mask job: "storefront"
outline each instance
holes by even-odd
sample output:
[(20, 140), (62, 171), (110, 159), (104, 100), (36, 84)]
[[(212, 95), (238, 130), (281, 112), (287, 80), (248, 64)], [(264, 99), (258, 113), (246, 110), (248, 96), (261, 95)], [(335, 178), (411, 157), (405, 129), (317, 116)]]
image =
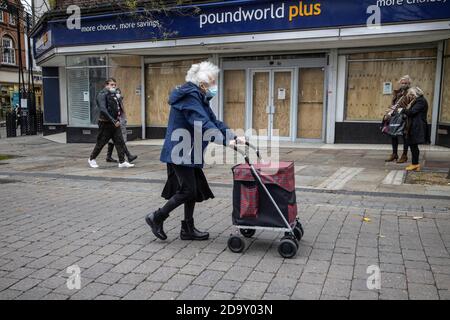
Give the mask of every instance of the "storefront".
[[(186, 72), (193, 63), (208, 59), (221, 66), (220, 96), (212, 101), (217, 116), (235, 129), (253, 130), (253, 134), (270, 139), (278, 136), (281, 140), (297, 142), (356, 143), (385, 143), (389, 140), (378, 132), (380, 121), (400, 77), (408, 73), (415, 84), (423, 89), (430, 106), (428, 117), (432, 142), (450, 146), (450, 95), (449, 91), (450, 69), (449, 49), (450, 29), (450, 2), (442, 1), (425, 2), (401, 1), (358, 1), (258, 1), (248, 0), (211, 3), (194, 7), (175, 10), (172, 16), (132, 16), (121, 13), (109, 13), (96, 16), (82, 16), (80, 29), (68, 29), (64, 19), (45, 21), (35, 31), (35, 51), (39, 64), (43, 67), (46, 134), (67, 130), (68, 142), (94, 142), (97, 131), (95, 97), (107, 77), (115, 77), (124, 94), (129, 126), (129, 138), (163, 138), (170, 108), (167, 103), (168, 94), (175, 86), (183, 83)], [(382, 27), (371, 24), (379, 9)]]

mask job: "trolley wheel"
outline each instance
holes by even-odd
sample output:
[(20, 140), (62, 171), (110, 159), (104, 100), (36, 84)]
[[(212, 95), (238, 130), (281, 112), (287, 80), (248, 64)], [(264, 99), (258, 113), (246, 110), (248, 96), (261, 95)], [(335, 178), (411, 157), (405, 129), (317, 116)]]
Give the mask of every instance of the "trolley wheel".
[(244, 237), (249, 238), (253, 237), (256, 232), (256, 230), (254, 229), (240, 229), (240, 232)]
[(296, 224), (296, 225), (293, 230), (294, 232), (295, 238), (296, 236), (297, 241), (299, 241), (303, 238), (304, 234), (304, 231), (302, 226), (300, 222), (298, 220)]
[(297, 252), (298, 248), (298, 244), (295, 239), (291, 239), (293, 238), (288, 236), (289, 237), (284, 237), (282, 238), (278, 247), (278, 251), (281, 256), (285, 258), (291, 258), (295, 256)]
[(243, 239), (238, 236), (233, 235), (229, 237), (228, 243), (228, 247), (230, 250), (231, 251), (235, 253), (239, 253), (243, 251), (245, 247), (245, 243)]

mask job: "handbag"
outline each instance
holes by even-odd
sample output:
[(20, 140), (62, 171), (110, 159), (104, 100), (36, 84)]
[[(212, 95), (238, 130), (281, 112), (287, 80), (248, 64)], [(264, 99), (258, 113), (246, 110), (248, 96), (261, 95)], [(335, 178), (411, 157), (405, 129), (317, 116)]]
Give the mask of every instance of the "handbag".
[(404, 116), (402, 113), (394, 112), (391, 117), (389, 121), (389, 124), (387, 130), (387, 134), (394, 137), (399, 136), (403, 136), (404, 134), (405, 127), (406, 123)]

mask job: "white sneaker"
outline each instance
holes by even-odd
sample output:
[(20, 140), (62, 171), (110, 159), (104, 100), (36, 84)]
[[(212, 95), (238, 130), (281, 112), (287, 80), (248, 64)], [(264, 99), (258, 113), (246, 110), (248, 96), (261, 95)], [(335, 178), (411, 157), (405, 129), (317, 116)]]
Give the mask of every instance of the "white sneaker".
[(91, 160), (90, 158), (88, 161), (88, 162), (91, 168), (99, 168), (99, 167), (95, 159)]
[(121, 168), (131, 168), (136, 166), (134, 164), (130, 164), (130, 163), (126, 161), (124, 162), (119, 164), (118, 167)]

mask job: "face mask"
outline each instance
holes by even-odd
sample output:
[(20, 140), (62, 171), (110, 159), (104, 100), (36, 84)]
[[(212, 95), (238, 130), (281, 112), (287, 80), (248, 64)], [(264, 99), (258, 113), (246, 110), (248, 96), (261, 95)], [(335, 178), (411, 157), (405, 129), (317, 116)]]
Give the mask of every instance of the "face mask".
[(409, 85), (405, 84), (403, 84), (403, 86), (402, 84), (400, 88), (403, 90), (405, 90), (409, 89)]
[(116, 88), (109, 88), (110, 93), (114, 94), (115, 92), (116, 94)]
[(208, 91), (210, 97), (215, 97), (218, 93), (218, 86), (216, 85), (214, 86), (209, 88)]
[(116, 96), (119, 100), (121, 98), (121, 94), (117, 93)]

